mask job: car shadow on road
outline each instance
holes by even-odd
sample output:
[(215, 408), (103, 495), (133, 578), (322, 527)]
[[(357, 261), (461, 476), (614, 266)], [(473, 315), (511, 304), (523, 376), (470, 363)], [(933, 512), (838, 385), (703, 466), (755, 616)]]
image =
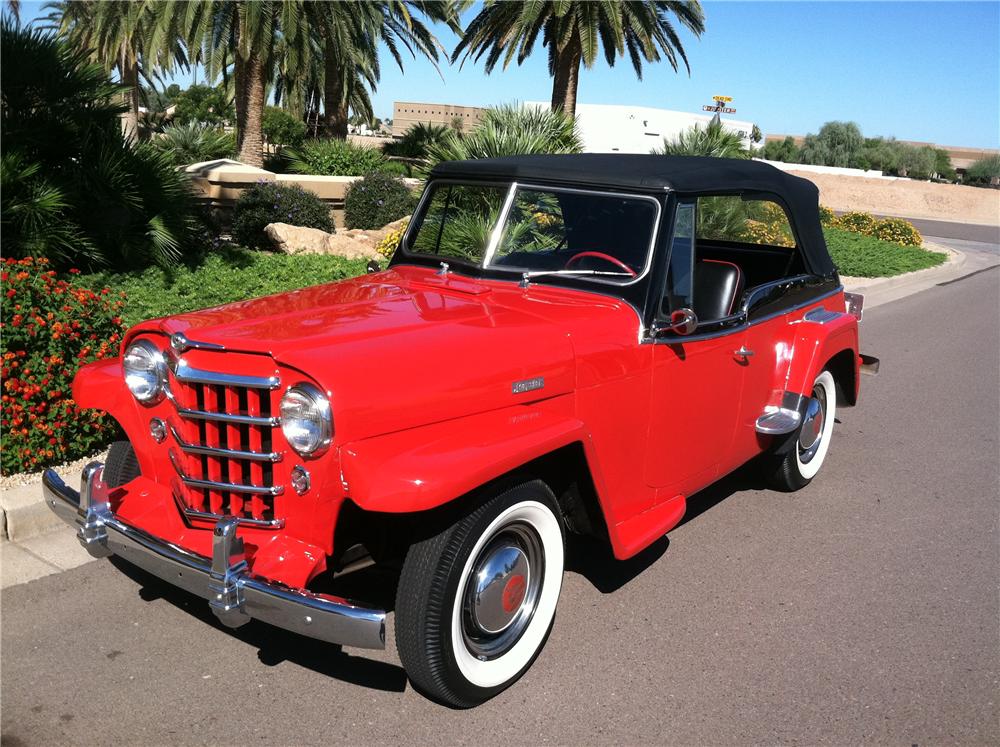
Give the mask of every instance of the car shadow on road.
[[(583, 575), (601, 593), (610, 594), (625, 586), (664, 556), (670, 544), (669, 536), (663, 536), (631, 558), (624, 560), (615, 559), (608, 542), (586, 537), (571, 537), (567, 549), (567, 570)], [(684, 525), (718, 505), (734, 494), (749, 490), (760, 490), (766, 487), (760, 475), (760, 470), (756, 462), (750, 462), (707, 488), (689, 497), (685, 515), (676, 528)]]
[(360, 656), (348, 655), (340, 646), (299, 635), (255, 620), (235, 629), (222, 625), (211, 611), (207, 603), (197, 596), (171, 585), (144, 571), (116, 557), (110, 557), (111, 563), (125, 575), (140, 585), (139, 596), (145, 601), (162, 599), (198, 619), (201, 623), (208, 624), (258, 649), (258, 658), (265, 666), (276, 666), (286, 661), (319, 674), (364, 687), (391, 692), (403, 692), (408, 684), (405, 673), (401, 666)]

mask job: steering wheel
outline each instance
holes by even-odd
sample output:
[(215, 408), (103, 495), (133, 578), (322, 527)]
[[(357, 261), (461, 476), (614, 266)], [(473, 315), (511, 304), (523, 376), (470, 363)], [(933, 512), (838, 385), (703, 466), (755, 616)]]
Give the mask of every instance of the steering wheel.
[(563, 269), (570, 269), (570, 265), (583, 258), (591, 257), (601, 259), (615, 265), (620, 268), (633, 278), (637, 277), (637, 273), (630, 267), (619, 259), (605, 253), (596, 251), (585, 251), (576, 254), (569, 258), (565, 264)]

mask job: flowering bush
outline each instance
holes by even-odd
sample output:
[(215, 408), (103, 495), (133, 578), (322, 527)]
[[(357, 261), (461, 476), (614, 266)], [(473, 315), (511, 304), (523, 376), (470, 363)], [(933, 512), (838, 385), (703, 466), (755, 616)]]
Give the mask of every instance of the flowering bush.
[(404, 224), (397, 229), (389, 232), (376, 247), (376, 251), (383, 257), (390, 258), (397, 248), (405, 232), (408, 225), (408, 220)]
[(316, 195), (298, 186), (287, 186), (263, 181), (244, 191), (233, 206), (231, 233), (237, 242), (246, 247), (268, 249), (272, 247), (264, 231), (269, 223), (286, 223), (298, 226), (320, 229), (329, 233), (334, 231), (334, 222), (328, 206)]
[(5, 259), (0, 279), (2, 320), (2, 394), (0, 398), (0, 424), (3, 434), (0, 468), (4, 474), (33, 470), (86, 456), (110, 441), (117, 428), (111, 419), (94, 411), (80, 409), (71, 397), (71, 382), (78, 368), (86, 363), (117, 355), (123, 329), (120, 313), (124, 302), (106, 287), (97, 292), (58, 278), (45, 258)]
[(907, 246), (922, 246), (923, 242), (922, 236), (912, 224), (905, 220), (897, 218), (885, 218), (877, 222), (872, 235), (884, 241)]
[(819, 209), (820, 221), (823, 226), (831, 225), (836, 220), (836, 215), (833, 210), (823, 205), (819, 205)]
[(345, 225), (350, 229), (375, 230), (410, 214), (414, 208), (415, 200), (410, 190), (402, 179), (391, 175), (380, 173), (373, 173), (354, 183), (348, 188), (345, 197)]
[(834, 219), (830, 224), (835, 227), (855, 233), (872, 236), (877, 220), (872, 214), (864, 212), (848, 212)]

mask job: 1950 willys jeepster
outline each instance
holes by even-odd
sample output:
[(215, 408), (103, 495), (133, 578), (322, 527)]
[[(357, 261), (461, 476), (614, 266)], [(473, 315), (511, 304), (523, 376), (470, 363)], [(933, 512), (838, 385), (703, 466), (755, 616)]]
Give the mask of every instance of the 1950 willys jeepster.
[[(106, 463), (87, 466), (79, 493), (49, 471), (44, 495), (94, 556), (115, 555), (207, 600), (222, 623), (237, 627), (254, 618), (317, 639), (353, 647), (384, 647), (386, 609), (393, 605), (397, 651), (412, 683), (425, 694), (455, 707), (475, 705), (510, 685), (528, 668), (548, 637), (560, 593), (565, 541), (573, 534), (593, 535), (624, 560), (660, 538), (684, 517), (687, 497), (757, 456), (775, 488), (794, 491), (811, 482), (827, 456), (838, 407), (856, 403), (859, 373), (878, 364), (858, 352), (859, 297), (846, 298), (821, 233), (815, 186), (756, 161), (598, 154), (504, 158), (440, 164), (433, 172), (389, 269), (349, 280), (141, 323), (127, 333), (121, 357), (82, 368), (72, 390), (80, 406), (108, 411), (129, 438), (113, 445)], [(336, 593), (343, 579), (375, 563), (396, 583), (395, 598), (375, 606), (376, 589)]]

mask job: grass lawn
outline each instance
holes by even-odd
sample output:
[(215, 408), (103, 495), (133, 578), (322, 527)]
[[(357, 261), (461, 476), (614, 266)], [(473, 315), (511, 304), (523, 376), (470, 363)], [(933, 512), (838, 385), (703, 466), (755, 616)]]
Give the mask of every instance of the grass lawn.
[(305, 255), (292, 256), (239, 249), (225, 249), (213, 252), (195, 265), (183, 265), (170, 270), (153, 267), (138, 273), (114, 273), (104, 272), (81, 276), (77, 282), (92, 288), (109, 287), (115, 292), (124, 291), (127, 297), (122, 319), (130, 326), (147, 319), (220, 305), (224, 303), (257, 297), (360, 275), (366, 272), (367, 260), (348, 260), (335, 256)]
[(887, 242), (871, 237), (835, 228), (824, 228), (826, 242), (832, 258), (842, 275), (857, 277), (886, 277), (936, 266), (947, 260), (947, 254), (929, 251), (920, 247), (904, 246)]

